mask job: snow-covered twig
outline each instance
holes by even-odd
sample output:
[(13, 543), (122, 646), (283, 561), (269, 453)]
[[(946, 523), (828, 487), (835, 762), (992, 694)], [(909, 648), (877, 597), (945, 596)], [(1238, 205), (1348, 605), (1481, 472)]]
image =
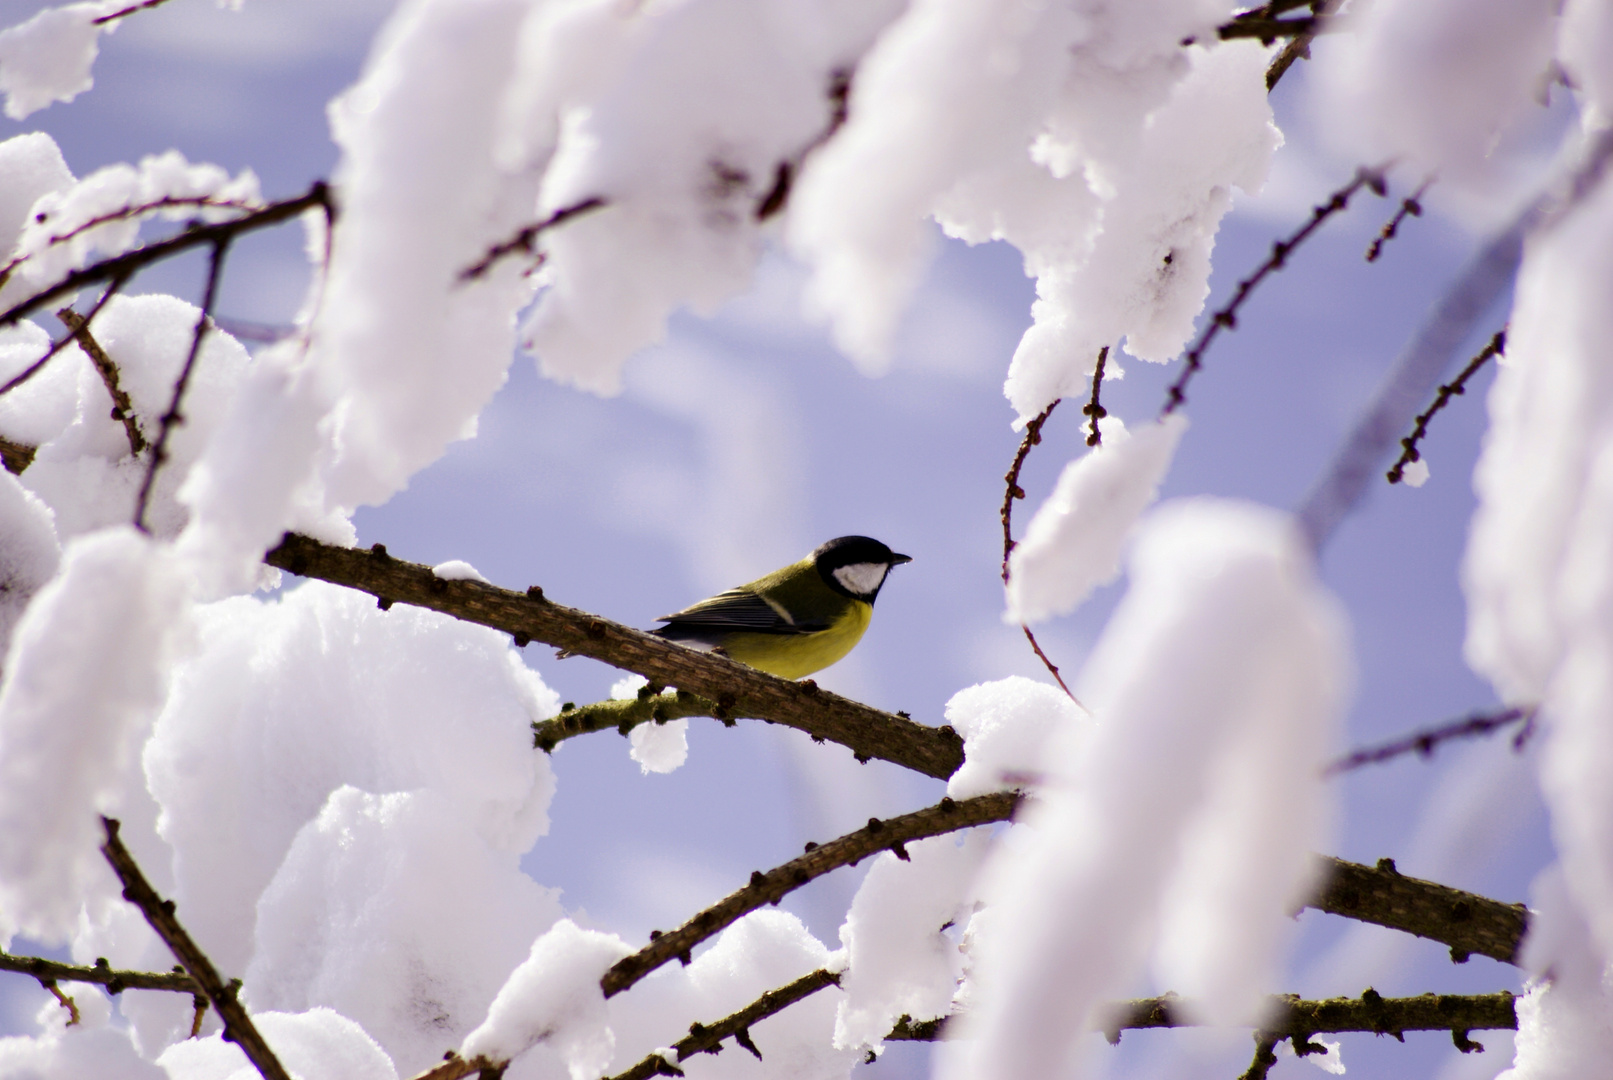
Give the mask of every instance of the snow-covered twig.
[(1465, 385), (1489, 359), (1505, 352), (1506, 331), (1505, 327), (1494, 335), (1486, 346), (1471, 360), (1451, 383), (1440, 386), (1434, 400), (1427, 410), (1416, 417), (1412, 433), (1401, 440), (1402, 454), (1386, 475), (1390, 484), (1398, 484), (1403, 477), (1406, 466), (1420, 459), (1418, 444), (1427, 432), (1427, 426), (1435, 414), (1444, 408), (1453, 396), (1465, 393)]
[(751, 911), (777, 902), (794, 890), (827, 873), (886, 850), (906, 859), (905, 843), (1009, 819), (1021, 798), (1017, 793), (1000, 792), (963, 800), (944, 799), (927, 809), (885, 820), (871, 818), (865, 827), (821, 845), (809, 845), (805, 854), (768, 872), (754, 871), (748, 884), (699, 913), (671, 933), (654, 932), (649, 945), (613, 964), (600, 983), (606, 998), (622, 992), (659, 967), (676, 958), (688, 964), (692, 949)]
[(561, 208), (542, 221), (525, 226), (509, 239), (491, 247), (478, 262), (463, 270), (459, 276), (461, 282), (468, 282), (480, 279), (495, 265), (504, 258), (517, 253), (532, 255), (536, 239), (545, 232), (573, 218), (609, 206), (608, 201), (599, 197), (590, 197), (570, 206)]
[[(749, 1035), (750, 1026), (831, 985), (839, 985), (840, 975), (820, 968), (784, 986), (767, 992), (742, 1009), (710, 1025), (693, 1023), (687, 1036), (671, 1045), (679, 1062), (701, 1053), (715, 1054), (720, 1051), (723, 1040), (732, 1036), (738, 1044), (761, 1060), (762, 1054)], [(682, 1076), (684, 1072), (660, 1054), (652, 1053), (628, 1069), (614, 1076), (609, 1080), (644, 1080), (657, 1075)]]
[(197, 983), (224, 1023), (226, 1040), (236, 1043), (265, 1080), (290, 1080), (289, 1075), (272, 1051), (237, 998), (240, 983), (237, 979), (226, 984), (210, 960), (176, 918), (174, 902), (162, 899), (150, 885), (137, 863), (119, 838), (119, 821), (102, 817), (106, 839), (101, 851), (123, 885), (123, 897), (138, 907), (153, 930), (168, 946), (185, 970)]
[(1375, 468), (1414, 416), (1418, 404), (1429, 393), (1457, 349), (1511, 284), (1521, 263), (1524, 240), (1533, 232), (1557, 224), (1600, 183), (1613, 155), (1613, 129), (1603, 130), (1565, 183), (1552, 185), (1525, 208), (1511, 224), (1480, 249), (1416, 333), (1296, 514), (1314, 549), (1323, 547), (1338, 525), (1355, 509)]
[(1451, 740), (1481, 736), (1523, 720), (1527, 724), (1534, 717), (1537, 706), (1521, 706), (1490, 713), (1475, 713), (1460, 720), (1410, 734), (1380, 745), (1355, 751), (1329, 765), (1323, 772), (1323, 776), (1334, 776), (1366, 765), (1385, 762), (1414, 752), (1427, 759), (1439, 744)]
[(17, 303), (0, 315), (0, 326), (11, 325), (57, 300), (99, 283), (124, 280), (143, 268), (194, 248), (212, 246), (222, 241), (232, 241), (240, 235), (286, 222), (313, 208), (322, 208), (328, 217), (335, 217), (336, 207), (331, 191), (325, 181), (318, 181), (302, 196), (270, 204), (232, 220), (194, 226), (170, 237), (100, 261), (67, 274), (58, 282)]
[(208, 331), (221, 280), (223, 263), (231, 240), (226, 236), (216, 240), (209, 255), (208, 272), (201, 309), (198, 315), (187, 357), (175, 382), (169, 407), (160, 418), (159, 428), (137, 497), (132, 523), (143, 532), (149, 532), (145, 519), (150, 498), (158, 472), (167, 459), (167, 445), (173, 429), (185, 421), (180, 409), (204, 339)]
[(1431, 174), (1411, 195), (1402, 200), (1401, 205), (1390, 219), (1381, 229), (1368, 248), (1365, 256), (1366, 262), (1374, 262), (1379, 258), (1386, 243), (1397, 235), (1398, 228), (1408, 216), (1421, 216), (1422, 210), (1421, 199), (1435, 180)]
[(96, 369), (113, 401), (114, 407), (111, 415), (124, 426), (131, 453), (136, 456), (143, 452), (147, 443), (136, 416), (130, 396), (121, 388), (119, 371), (115, 363), (92, 334), (88, 320), (69, 307), (57, 311), (57, 317), (71, 332)]
[(948, 778), (963, 762), (962, 739), (949, 727), (930, 727), (822, 690), (810, 681), (789, 682), (712, 653), (688, 649), (646, 632), (546, 600), (537, 586), (521, 594), (478, 581), (438, 579), (430, 567), (392, 558), (381, 544), (366, 550), (331, 545), (290, 533), (264, 560), (279, 569), (367, 592), (385, 609), (395, 601), (422, 607), (510, 633), (519, 646), (538, 640), (570, 654), (587, 656), (641, 675), (658, 686), (676, 686), (716, 703), (715, 718), (754, 718), (791, 727), (850, 748), (854, 753), (891, 762), (940, 779)]
[(1162, 416), (1169, 415), (1185, 402), (1185, 388), (1202, 365), (1203, 355), (1222, 329), (1236, 329), (1238, 311), (1258, 285), (1270, 274), (1282, 268), (1292, 251), (1310, 237), (1329, 218), (1347, 208), (1350, 198), (1364, 186), (1381, 196), (1386, 192), (1384, 173), (1388, 165), (1373, 168), (1360, 167), (1350, 182), (1333, 193), (1327, 201), (1313, 208), (1311, 218), (1289, 237), (1274, 242), (1269, 256), (1253, 274), (1240, 281), (1231, 300), (1213, 314), (1185, 356), (1183, 369), (1167, 390), (1167, 400), (1161, 411)]

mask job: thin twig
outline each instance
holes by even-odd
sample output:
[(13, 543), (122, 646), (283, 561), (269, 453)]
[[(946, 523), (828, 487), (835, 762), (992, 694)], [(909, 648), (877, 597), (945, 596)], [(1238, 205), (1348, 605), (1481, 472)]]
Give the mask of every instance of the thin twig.
[(149, 533), (146, 514), (158, 471), (168, 459), (167, 446), (173, 429), (186, 421), (180, 410), (205, 337), (209, 329), (222, 273), (222, 266), (231, 240), (227, 236), (216, 241), (210, 254), (207, 279), (203, 299), (187, 357), (175, 383), (169, 407), (160, 418), (159, 428), (136, 501), (133, 523), (141, 532)]
[(1427, 410), (1416, 417), (1412, 433), (1401, 440), (1402, 453), (1386, 475), (1390, 484), (1397, 484), (1403, 479), (1405, 466), (1421, 459), (1418, 445), (1427, 433), (1427, 427), (1433, 416), (1443, 409), (1453, 396), (1464, 394), (1466, 384), (1490, 358), (1504, 354), (1507, 328), (1503, 327), (1467, 365), (1451, 383), (1440, 386), (1434, 400)]
[(90, 285), (125, 279), (147, 266), (197, 247), (212, 246), (250, 232), (280, 224), (316, 207), (322, 208), (329, 217), (335, 213), (335, 204), (328, 184), (318, 180), (303, 196), (274, 203), (230, 221), (195, 225), (169, 238), (125, 252), (70, 273), (57, 283), (17, 303), (0, 315), (0, 326), (10, 325), (61, 298), (78, 292)]
[(751, 911), (777, 902), (794, 890), (827, 873), (888, 849), (905, 860), (907, 842), (1009, 819), (1019, 802), (1019, 794), (1004, 791), (964, 800), (945, 799), (930, 808), (886, 820), (871, 818), (865, 827), (822, 845), (809, 845), (805, 854), (768, 872), (754, 871), (748, 884), (690, 919), (676, 930), (666, 933), (654, 932), (648, 945), (612, 966), (600, 981), (606, 998), (622, 992), (673, 958), (689, 964), (692, 949)]
[(1398, 229), (1408, 216), (1421, 216), (1423, 209), (1420, 201), (1436, 178), (1431, 174), (1412, 194), (1404, 199), (1395, 213), (1381, 229), (1368, 248), (1365, 256), (1366, 262), (1374, 262), (1379, 258), (1386, 243), (1397, 235)]
[(1090, 429), (1086, 442), (1089, 447), (1101, 446), (1101, 436), (1100, 421), (1108, 415), (1107, 410), (1103, 408), (1100, 402), (1100, 390), (1110, 346), (1103, 346), (1098, 356), (1093, 374), (1091, 400), (1081, 411), (1087, 416)]
[(1185, 400), (1186, 386), (1202, 365), (1203, 355), (1222, 329), (1236, 329), (1238, 311), (1254, 290), (1267, 276), (1283, 267), (1292, 251), (1310, 237), (1329, 218), (1345, 209), (1351, 197), (1364, 186), (1381, 195), (1385, 192), (1384, 171), (1387, 165), (1375, 168), (1360, 167), (1350, 182), (1333, 193), (1326, 202), (1313, 208), (1309, 221), (1289, 237), (1274, 242), (1270, 255), (1254, 273), (1240, 282), (1231, 300), (1214, 313), (1186, 354), (1183, 369), (1168, 389), (1166, 402), (1161, 411), (1161, 417), (1171, 415)]
[[(28, 382), (36, 375), (77, 336), (75, 332), (70, 332), (62, 338), (54, 342), (42, 357), (0, 387), (0, 397)], [(98, 299), (85, 319), (87, 325), (127, 280), (127, 276), (114, 278), (108, 287)]]
[(1559, 174), (1502, 230), (1479, 250), (1425, 318), (1295, 514), (1313, 550), (1320, 552), (1341, 522), (1356, 508), (1381, 463), (1463, 342), (1516, 278), (1525, 238), (1556, 227), (1601, 183), (1613, 159), (1613, 129), (1604, 130), (1595, 137), (1578, 163), (1564, 175)]
[(758, 222), (765, 221), (783, 210), (793, 189), (794, 181), (807, 157), (836, 134), (848, 118), (852, 73), (846, 69), (836, 69), (830, 73), (827, 95), (830, 106), (830, 116), (825, 126), (802, 148), (776, 166), (773, 184), (758, 202), (754, 214)]
[[(261, 203), (250, 203), (234, 200), (216, 200), (210, 196), (181, 197), (177, 196), (166, 196), (147, 203), (125, 206), (113, 211), (101, 214), (80, 223), (64, 233), (50, 237), (46, 243), (47, 247), (58, 245), (108, 223), (181, 207), (190, 207), (200, 209), (226, 209), (252, 213), (261, 208)], [(0, 270), (0, 284), (4, 283), (14, 271), (32, 256), (20, 255), (15, 257)]]
[(70, 1027), (78, 1025), (81, 1020), (80, 1012), (74, 999), (61, 991), (54, 979), (39, 979), (40, 985), (49, 992), (57, 999), (58, 1003), (68, 1010), (69, 1018), (66, 1026)]
[[(1023, 465), (1032, 447), (1041, 442), (1041, 429), (1062, 398), (1053, 401), (1040, 413), (1030, 421), (1010, 467), (1004, 478), (1006, 486), (1000, 517), (1003, 530), (1002, 581), (1007, 585), (1010, 577), (1009, 558), (1016, 544), (1012, 536), (1012, 509), (1014, 500), (1026, 498), (1025, 492), (1018, 482)], [(1059, 670), (1044, 653), (1029, 626), (1022, 623), (1021, 628), (1036, 655), (1052, 675), (1060, 687), (1072, 700), (1077, 700), (1062, 679)], [(1100, 352), (1096, 369), (1100, 376), (1109, 349), (1106, 345)]]
[(533, 254), (533, 245), (540, 235), (570, 219), (607, 206), (609, 201), (599, 197), (590, 197), (570, 206), (557, 210), (544, 220), (524, 227), (508, 240), (490, 247), (481, 260), (459, 273), (460, 282), (474, 281), (482, 277), (500, 260), (515, 253)]
[[(1385, 998), (1370, 988), (1359, 998), (1301, 999), (1293, 995), (1272, 995), (1261, 1012), (1266, 1018), (1257, 1036), (1270, 1036), (1273, 1044), (1288, 1039), (1297, 1040), (1296, 1052), (1321, 1052), (1321, 1048), (1309, 1043), (1310, 1035), (1356, 1032), (1395, 1036), (1408, 1031), (1448, 1031), (1463, 1038), (1471, 1031), (1516, 1029), (1515, 996), (1508, 992), (1474, 995), (1423, 995), (1405, 998)], [(1169, 994), (1160, 997), (1117, 1002), (1098, 1008), (1091, 1025), (1103, 1032), (1110, 1044), (1119, 1044), (1122, 1031), (1201, 1026), (1197, 1018), (1201, 1013), (1177, 995)], [(892, 1041), (939, 1041), (948, 1037), (949, 1018), (917, 1022), (904, 1018), (886, 1038)]]
[(143, 10), (154, 8), (167, 2), (167, 0), (144, 0), (144, 2), (135, 4), (113, 13), (92, 20), (92, 25), (101, 25), (116, 21)]
[(821, 689), (812, 680), (786, 681), (724, 657), (683, 647), (657, 636), (548, 600), (537, 585), (522, 594), (477, 581), (438, 579), (430, 567), (393, 558), (381, 544), (365, 550), (340, 547), (290, 533), (264, 559), (279, 569), (370, 593), (384, 609), (400, 601), (510, 633), (518, 645), (539, 641), (571, 654), (587, 656), (639, 674), (658, 687), (675, 686), (716, 704), (715, 718), (753, 718), (788, 726), (848, 747), (856, 754), (888, 761), (945, 780), (963, 763), (962, 738), (948, 726), (930, 727), (905, 716), (884, 712)]
[[(1310, 47), (1317, 35), (1322, 32), (1335, 13), (1339, 0), (1309, 0), (1314, 22), (1311, 31), (1293, 37), (1279, 53), (1268, 67), (1265, 78), (1268, 94), (1272, 92), (1278, 83), (1297, 60), (1310, 58)], [(1296, 2), (1290, 6), (1298, 7), (1300, 3)]]
[(109, 994), (116, 995), (127, 989), (159, 990), (197, 994), (202, 991), (200, 985), (181, 969), (168, 973), (112, 969), (102, 957), (92, 966), (67, 964), (38, 957), (22, 956), (0, 952), (0, 970), (29, 975), (41, 981), (78, 982), (104, 986)]
[(236, 1043), (265, 1080), (290, 1080), (289, 1075), (273, 1053), (238, 1000), (239, 980), (225, 983), (210, 960), (176, 918), (174, 901), (161, 899), (119, 838), (119, 821), (102, 817), (106, 840), (100, 849), (123, 885), (123, 898), (138, 907), (151, 927), (168, 946), (179, 962), (200, 987), (225, 1024), (225, 1040)]
[(1220, 40), (1257, 39), (1263, 44), (1270, 45), (1282, 38), (1314, 37), (1319, 31), (1321, 21), (1313, 16), (1288, 19), (1245, 19), (1241, 17), (1218, 28), (1217, 36)]
[(1009, 579), (1009, 557), (1016, 543), (1013, 539), (1011, 526), (1013, 501), (1027, 497), (1018, 482), (1022, 467), (1032, 447), (1040, 443), (1042, 427), (1060, 402), (1061, 398), (1053, 401), (1027, 424), (1025, 432), (1011, 465), (1005, 476), (1006, 489), (1000, 515), (1003, 532), (1003, 549), (1001, 575), (1005, 586)]
[[(688, 1035), (672, 1044), (678, 1063), (700, 1053), (715, 1054), (721, 1050), (723, 1040), (732, 1036), (738, 1044), (762, 1061), (763, 1055), (749, 1034), (750, 1026), (831, 985), (839, 986), (840, 975), (820, 969), (777, 989), (768, 991), (746, 1007), (710, 1025), (691, 1023)], [(660, 1054), (653, 1053), (609, 1080), (647, 1080), (655, 1075), (682, 1076), (684, 1072)]]
[(1457, 721), (1411, 734), (1377, 746), (1360, 749), (1328, 765), (1323, 771), (1323, 777), (1335, 776), (1369, 764), (1382, 763), (1414, 752), (1424, 758), (1430, 757), (1437, 746), (1446, 741), (1481, 736), (1522, 721), (1530, 722), (1536, 714), (1537, 706), (1520, 706), (1493, 713), (1476, 713)]
[(119, 371), (115, 363), (91, 333), (89, 320), (69, 308), (62, 308), (55, 314), (71, 332), (98, 372), (113, 402), (111, 418), (120, 421), (124, 426), (131, 453), (137, 457), (148, 445), (140, 428), (131, 398), (121, 387)]

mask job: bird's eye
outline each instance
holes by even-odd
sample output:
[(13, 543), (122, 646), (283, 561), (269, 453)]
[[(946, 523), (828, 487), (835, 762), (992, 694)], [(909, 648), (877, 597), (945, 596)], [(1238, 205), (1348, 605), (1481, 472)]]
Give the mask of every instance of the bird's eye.
[(865, 596), (877, 592), (889, 567), (883, 563), (856, 563), (838, 568), (833, 571), (833, 576), (848, 591), (859, 596)]

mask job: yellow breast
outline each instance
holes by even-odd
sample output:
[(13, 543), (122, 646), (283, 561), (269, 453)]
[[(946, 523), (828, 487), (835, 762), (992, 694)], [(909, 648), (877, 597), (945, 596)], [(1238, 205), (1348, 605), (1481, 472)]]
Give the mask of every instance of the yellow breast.
[(870, 623), (872, 606), (862, 602), (852, 602), (849, 611), (826, 630), (804, 635), (792, 635), (737, 633), (728, 635), (723, 648), (735, 660), (783, 678), (796, 679), (826, 668), (845, 656), (860, 640)]

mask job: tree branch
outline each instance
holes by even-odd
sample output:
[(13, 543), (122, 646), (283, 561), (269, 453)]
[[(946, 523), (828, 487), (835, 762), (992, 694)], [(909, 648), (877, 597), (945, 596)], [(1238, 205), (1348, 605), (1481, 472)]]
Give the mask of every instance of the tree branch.
[(153, 446), (138, 493), (132, 522), (142, 533), (149, 533), (145, 518), (158, 472), (168, 459), (167, 445), (174, 428), (183, 424), (185, 419), (180, 409), (204, 339), (208, 331), (221, 279), (223, 263), (231, 241), (227, 236), (214, 241), (209, 258), (204, 296), (186, 359), (175, 382), (169, 407), (160, 418), (158, 434)]
[(112, 418), (120, 421), (124, 427), (132, 455), (138, 456), (146, 447), (147, 443), (141, 430), (129, 394), (121, 388), (118, 368), (92, 334), (88, 320), (69, 307), (64, 307), (56, 313), (59, 320), (68, 328), (99, 374), (113, 402)]
[(1212, 316), (1186, 354), (1183, 369), (1167, 390), (1167, 399), (1160, 416), (1168, 416), (1185, 402), (1185, 388), (1202, 365), (1202, 357), (1223, 328), (1230, 331), (1236, 328), (1238, 311), (1254, 290), (1267, 276), (1283, 267), (1292, 251), (1310, 237), (1329, 218), (1345, 209), (1351, 197), (1365, 186), (1381, 196), (1386, 191), (1384, 177), (1386, 165), (1375, 168), (1360, 167), (1350, 182), (1333, 193), (1326, 202), (1313, 208), (1310, 220), (1288, 238), (1274, 242), (1269, 257), (1251, 276), (1239, 282), (1232, 299)]
[(106, 840), (100, 850), (123, 884), (123, 897), (138, 907), (151, 927), (166, 944), (217, 1011), (225, 1026), (225, 1039), (238, 1045), (265, 1080), (290, 1080), (289, 1075), (268, 1046), (237, 997), (240, 984), (238, 980), (225, 983), (210, 960), (176, 918), (174, 902), (161, 899), (119, 838), (119, 821), (102, 817)]
[(1464, 394), (1467, 383), (1490, 358), (1504, 354), (1507, 328), (1503, 327), (1475, 357), (1471, 360), (1451, 383), (1440, 386), (1434, 400), (1426, 411), (1416, 417), (1411, 435), (1401, 440), (1402, 453), (1386, 475), (1390, 484), (1397, 484), (1402, 480), (1406, 466), (1421, 459), (1418, 444), (1426, 436), (1428, 425), (1434, 416), (1445, 407), (1453, 396)]
[(1453, 962), (1463, 963), (1474, 953), (1515, 965), (1530, 913), (1523, 904), (1508, 904), (1431, 882), (1400, 875), (1391, 859), (1382, 859), (1375, 868), (1324, 856), (1317, 856), (1325, 868), (1324, 882), (1305, 906), (1427, 938), (1449, 946)]
[(391, 558), (379, 544), (367, 551), (330, 545), (289, 533), (264, 561), (286, 571), (371, 593), (384, 609), (399, 601), (511, 633), (519, 646), (538, 640), (573, 655), (585, 655), (639, 674), (658, 686), (674, 686), (717, 703), (716, 718), (755, 718), (792, 727), (841, 744), (866, 757), (879, 758), (943, 780), (963, 763), (962, 740), (950, 727), (932, 728), (821, 690), (812, 682), (783, 680), (715, 654), (693, 650), (591, 614), (550, 602), (536, 585), (524, 595), (476, 581), (438, 579), (428, 567)]
[[(1009, 558), (1016, 544), (1012, 537), (1011, 525), (1013, 501), (1027, 497), (1017, 481), (1032, 446), (1041, 442), (1041, 429), (1062, 399), (1053, 401), (1027, 424), (1026, 431), (1008, 471), (1005, 475), (1006, 490), (1000, 516), (1003, 532), (1003, 549), (1001, 574), (1005, 587), (1010, 579)], [(1062, 690), (1074, 701), (1074, 696), (1062, 679), (1059, 670), (1046, 655), (1027, 624), (1021, 624), (1021, 628), (1035, 654), (1049, 671)], [(1099, 379), (1109, 350), (1106, 345), (1100, 352), (1094, 379)]]
[[(53, 342), (44, 355), (0, 386), (0, 397), (5, 395), (25, 384), (34, 377), (77, 336), (75, 332), (70, 332), (62, 338)], [(84, 320), (86, 327), (99, 312), (121, 288), (127, 277), (119, 277), (112, 280), (108, 287), (97, 300)]]
[(194, 225), (167, 239), (143, 246), (72, 272), (57, 283), (14, 305), (0, 315), (0, 326), (11, 325), (58, 299), (75, 293), (90, 285), (127, 278), (145, 267), (195, 247), (210, 246), (256, 230), (280, 224), (316, 207), (323, 208), (329, 217), (335, 214), (335, 203), (328, 184), (318, 180), (303, 196), (274, 203), (230, 221)]
[(505, 257), (518, 253), (533, 254), (535, 241), (540, 235), (572, 218), (608, 206), (608, 201), (599, 197), (590, 197), (576, 204), (557, 210), (546, 219), (526, 226), (509, 239), (491, 247), (478, 262), (460, 272), (459, 279), (462, 283), (477, 280), (483, 276)]
[[(831, 985), (839, 986), (840, 975), (819, 969), (785, 986), (767, 992), (746, 1007), (710, 1025), (691, 1023), (689, 1035), (671, 1045), (679, 1062), (701, 1053), (715, 1054), (722, 1050), (722, 1041), (732, 1035), (738, 1044), (761, 1060), (763, 1055), (748, 1033), (750, 1026)], [(683, 1076), (684, 1072), (659, 1054), (652, 1054), (609, 1080), (647, 1080), (655, 1075)]]
[(1523, 720), (1526, 726), (1513, 741), (1519, 749), (1538, 706), (1519, 706), (1492, 713), (1475, 713), (1461, 720), (1411, 734), (1374, 747), (1358, 750), (1332, 763), (1323, 770), (1323, 776), (1333, 776), (1370, 764), (1382, 763), (1415, 751), (1426, 759), (1440, 743), (1456, 739), (1481, 736)]
[(1403, 199), (1401, 205), (1379, 232), (1367, 249), (1365, 256), (1366, 262), (1375, 262), (1380, 256), (1385, 245), (1396, 236), (1400, 226), (1408, 216), (1421, 216), (1423, 209), (1420, 201), (1434, 181), (1434, 176), (1430, 174), (1411, 195)]
[[(1274, 995), (1268, 1000), (1259, 1034), (1270, 1036), (1273, 1045), (1286, 1039), (1297, 1040), (1296, 1053), (1308, 1042), (1310, 1035), (1355, 1032), (1401, 1037), (1407, 1031), (1450, 1031), (1460, 1047), (1469, 1031), (1516, 1029), (1515, 996), (1508, 991), (1479, 995), (1425, 995), (1405, 998), (1385, 998), (1370, 988), (1359, 998), (1303, 1000), (1293, 995)], [(1120, 1002), (1107, 1007), (1093, 1027), (1104, 1032), (1110, 1044), (1118, 1043), (1123, 1030), (1201, 1026), (1183, 1000), (1172, 994), (1161, 997)], [(892, 1041), (936, 1041), (946, 1038), (949, 1017), (915, 1023), (904, 1018), (886, 1038)]]
[(24, 974), (42, 980), (88, 983), (105, 987), (109, 994), (116, 995), (127, 989), (156, 990), (199, 994), (203, 991), (201, 985), (180, 967), (170, 973), (118, 970), (111, 969), (104, 959), (99, 959), (94, 966), (66, 964), (38, 957), (29, 957), (0, 952), (0, 970)]
[(959, 801), (948, 798), (929, 808), (888, 820), (870, 819), (866, 827), (822, 845), (808, 845), (807, 853), (766, 873), (753, 872), (749, 883), (669, 933), (654, 933), (648, 946), (612, 965), (600, 982), (606, 998), (618, 994), (673, 958), (689, 964), (691, 950), (749, 912), (767, 904), (775, 904), (792, 891), (829, 872), (887, 849), (906, 859), (905, 843), (978, 825), (1007, 820), (1019, 802), (1018, 793), (995, 793)]

